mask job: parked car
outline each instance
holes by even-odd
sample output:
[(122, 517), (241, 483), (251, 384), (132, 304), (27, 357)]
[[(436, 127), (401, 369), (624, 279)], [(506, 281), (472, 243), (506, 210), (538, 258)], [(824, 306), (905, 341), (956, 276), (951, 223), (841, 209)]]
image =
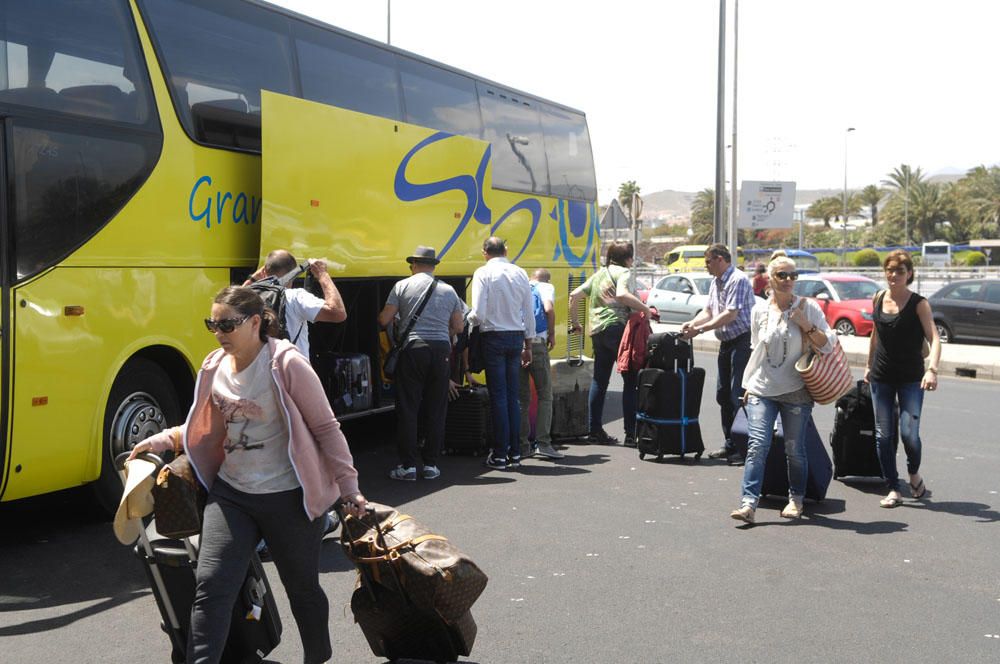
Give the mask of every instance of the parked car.
[(643, 303), (647, 303), (648, 296), (650, 289), (648, 284), (641, 280), (637, 279), (636, 282), (636, 294), (640, 299)]
[(661, 323), (683, 323), (691, 319), (701, 310), (705, 308), (708, 302), (708, 294), (713, 278), (708, 272), (696, 272), (674, 274), (663, 277), (649, 292), (646, 304), (657, 309)]
[(864, 276), (838, 273), (801, 274), (793, 289), (796, 295), (815, 299), (824, 312), (828, 324), (840, 334), (866, 336), (870, 335), (873, 329), (872, 310), (872, 298), (881, 289), (876, 282)]
[(928, 298), (931, 306), (938, 333), (943, 343), (953, 342), (957, 339), (973, 341), (1000, 341), (1000, 279), (976, 279), (956, 281), (945, 286)]
[(664, 277), (649, 291), (646, 304), (657, 309), (661, 323), (683, 323), (694, 317), (707, 303), (707, 295), (713, 278), (707, 271), (698, 273), (678, 273)]

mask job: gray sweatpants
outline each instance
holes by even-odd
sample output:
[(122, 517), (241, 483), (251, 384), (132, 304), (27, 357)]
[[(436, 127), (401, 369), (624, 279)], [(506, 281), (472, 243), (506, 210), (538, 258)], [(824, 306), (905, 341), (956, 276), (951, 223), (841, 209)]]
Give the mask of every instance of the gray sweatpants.
[(188, 664), (216, 664), (220, 659), (229, 633), (232, 610), (245, 578), (251, 557), (259, 540), (265, 538), (286, 593), (302, 640), (305, 664), (317, 664), (329, 660), (332, 654), (328, 624), (328, 600), (319, 583), (319, 551), (326, 524), (324, 516), (310, 521), (304, 511), (302, 489), (266, 494), (252, 494), (239, 491), (217, 478), (210, 492), (204, 515), (196, 577), (197, 583), (194, 603), (192, 607), (187, 657)]

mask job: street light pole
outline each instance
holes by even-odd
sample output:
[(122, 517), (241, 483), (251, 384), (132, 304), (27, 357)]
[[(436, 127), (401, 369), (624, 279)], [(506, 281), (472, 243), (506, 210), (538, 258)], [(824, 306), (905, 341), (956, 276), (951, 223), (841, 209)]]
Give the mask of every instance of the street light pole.
[(842, 220), (843, 234), (843, 242), (842, 263), (846, 266), (847, 231), (848, 209), (847, 169), (848, 159), (848, 137), (851, 132), (855, 131), (855, 127), (848, 127), (845, 132), (844, 143), (844, 175), (843, 198), (843, 216)]
[(724, 137), (725, 83), (725, 30), (726, 0), (720, 0), (719, 9), (720, 16), (719, 21), (718, 66), (717, 83), (716, 162), (715, 197), (713, 242), (723, 242), (725, 233), (725, 218), (724, 213), (726, 196), (725, 183), (725, 141)]
[(387, 44), (391, 46), (391, 0), (387, 0)]
[(728, 243), (731, 255), (734, 258), (738, 256), (738, 243), (737, 216), (739, 203), (738, 199), (737, 178), (737, 93), (738, 71), (738, 14), (739, 0), (734, 0), (734, 26), (733, 91), (732, 140), (732, 157), (731, 190), (732, 194), (728, 232)]

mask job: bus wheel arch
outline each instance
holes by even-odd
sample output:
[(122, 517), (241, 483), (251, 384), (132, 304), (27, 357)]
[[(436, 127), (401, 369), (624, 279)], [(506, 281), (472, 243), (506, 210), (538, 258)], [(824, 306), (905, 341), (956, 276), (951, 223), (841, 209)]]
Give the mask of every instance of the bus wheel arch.
[(144, 349), (129, 359), (116, 376), (109, 394), (103, 421), (100, 454), (101, 463), (99, 476), (92, 486), (98, 506), (105, 514), (114, 515), (121, 497), (122, 483), (113, 463), (115, 456), (129, 449), (146, 437), (182, 421), (185, 401), (190, 401), (193, 388), (193, 379), (181, 355), (172, 349), (160, 347)]

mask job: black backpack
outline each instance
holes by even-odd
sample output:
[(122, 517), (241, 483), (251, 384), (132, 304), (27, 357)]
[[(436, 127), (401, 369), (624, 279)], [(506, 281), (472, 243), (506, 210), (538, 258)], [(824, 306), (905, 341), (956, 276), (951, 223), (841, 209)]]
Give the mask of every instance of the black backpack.
[(271, 309), (276, 318), (275, 325), (268, 331), (268, 335), (283, 339), (289, 339), (285, 313), (286, 303), (285, 288), (276, 277), (270, 276), (251, 283), (249, 287), (259, 295), (267, 308)]

